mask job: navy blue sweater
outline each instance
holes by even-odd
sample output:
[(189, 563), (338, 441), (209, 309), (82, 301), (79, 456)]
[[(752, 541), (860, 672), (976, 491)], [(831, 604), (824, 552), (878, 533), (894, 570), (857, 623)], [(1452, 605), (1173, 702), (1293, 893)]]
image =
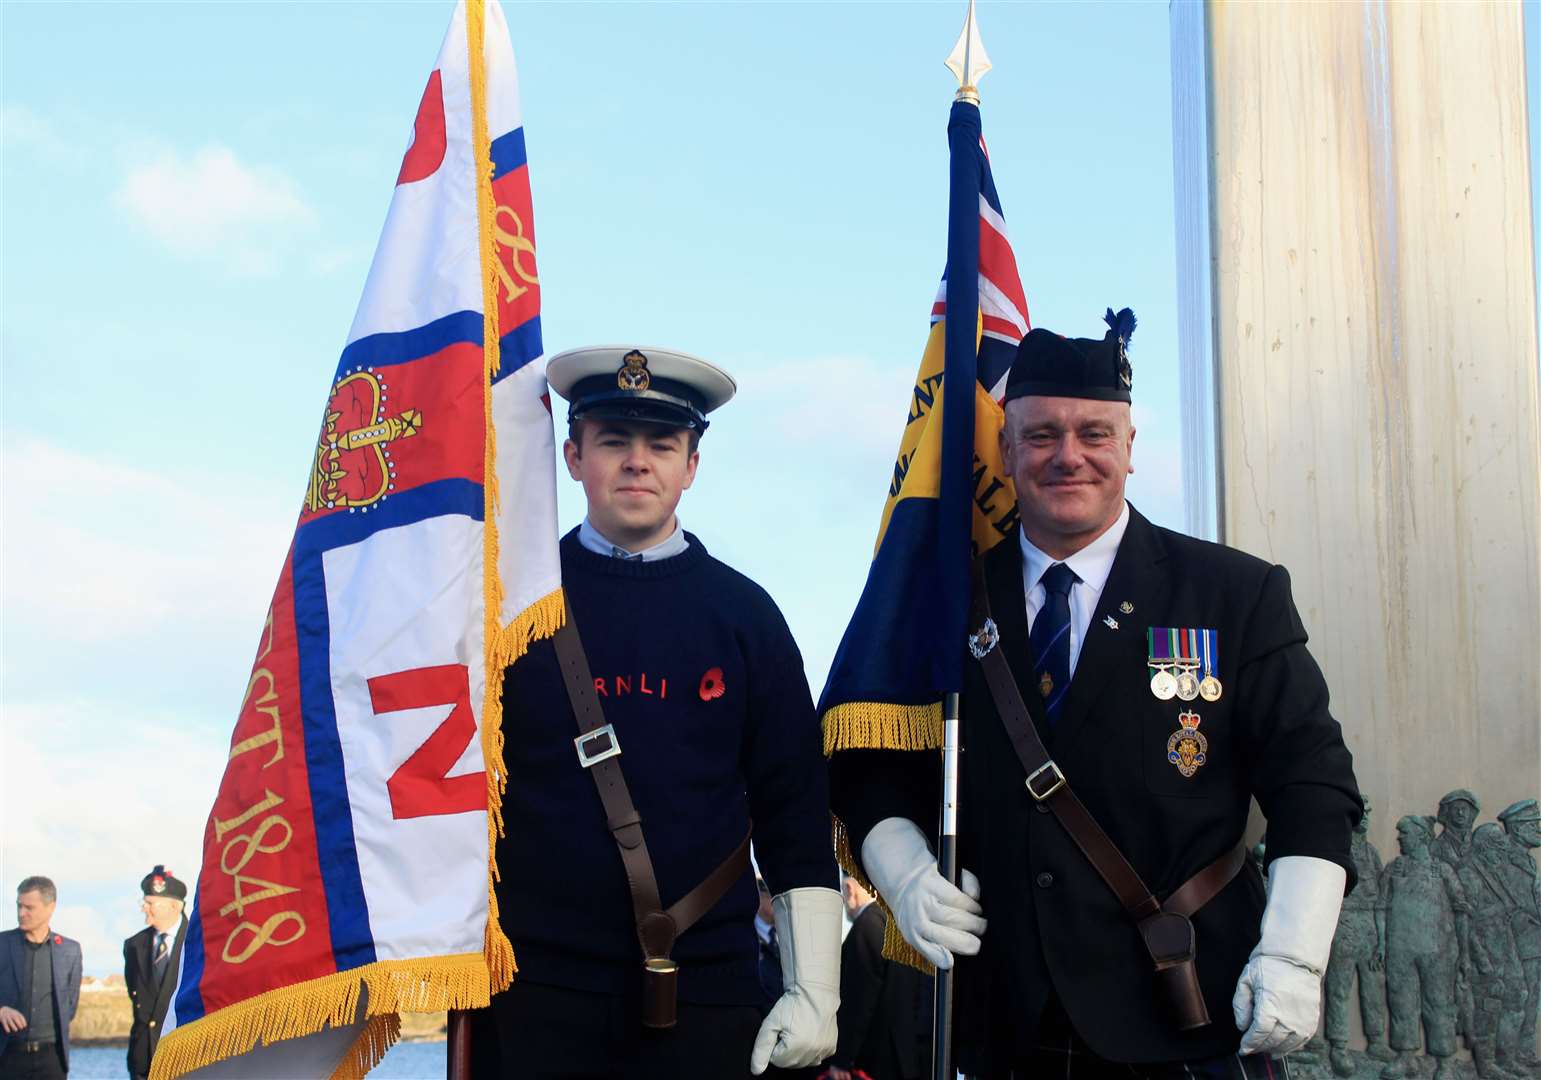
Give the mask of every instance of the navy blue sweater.
[[(753, 818), (755, 857), (773, 893), (806, 886), (838, 887), (829, 833), (827, 780), (820, 735), (799, 652), (777, 607), (761, 587), (710, 556), (698, 538), (679, 556), (652, 562), (625, 561), (595, 554), (577, 544), (575, 531), (561, 540), (563, 583), (604, 709), (623, 751), (619, 761), (638, 812), (666, 908), (698, 884), (738, 845)], [(500, 919), (514, 947), (522, 980), (612, 994), (627, 994), (640, 985), (641, 955), (624, 869), (591, 776), (579, 765), (573, 742), (578, 730), (551, 642), (543, 640), (504, 673), (504, 731), (508, 787), (504, 798), (505, 836), (498, 844)], [(746, 872), (719, 904), (678, 940), (672, 955), (681, 965), (679, 999), (689, 1002), (758, 1005), (757, 952), (753, 920), (758, 900), (752, 874)]]

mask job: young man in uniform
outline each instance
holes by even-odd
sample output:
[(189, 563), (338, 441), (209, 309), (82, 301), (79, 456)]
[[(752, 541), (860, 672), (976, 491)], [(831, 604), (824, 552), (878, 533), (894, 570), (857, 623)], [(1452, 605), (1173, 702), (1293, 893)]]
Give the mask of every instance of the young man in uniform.
[[(1065, 338), (1040, 328), (1024, 337), (1008, 377), (1001, 449), (1019, 498), (1020, 532), (981, 558), (993, 632), (979, 632), (965, 666), (959, 858), (964, 890), (940, 877), (928, 844), (939, 803), (936, 755), (890, 750), (841, 751), (831, 760), (834, 808), (905, 939), (939, 967), (957, 966), (956, 1044), (964, 1072), (994, 1077), (1131, 1075), (1151, 1077), (1266, 1075), (1264, 1058), (1302, 1046), (1317, 1025), (1322, 979), (1345, 886), (1352, 886), (1350, 835), (1361, 809), (1350, 761), (1281, 567), (1154, 526), (1124, 501), (1133, 440), (1127, 339), (1134, 319), (1126, 310), (1102, 340)], [(1172, 940), (1148, 939), (1070, 831), (1090, 829), (1071, 815), (1073, 793), (1148, 891), (1161, 901), (1205, 870), (1188, 899), (1224, 882), (1190, 917), (1196, 940), (1196, 985), (1181, 999), (1162, 982), (1193, 967), (1155, 969), (1153, 955), (1176, 956)], [(1239, 850), (1253, 796), (1268, 817), (1268, 893)], [(1030, 777), (1003, 720), (1003, 712), (1041, 739), (1053, 763)], [(1002, 659), (1025, 707), (999, 710), (987, 675)]]
[[(675, 509), (696, 475), (707, 414), (734, 395), (735, 382), (713, 364), (670, 350), (598, 346), (552, 357), (547, 379), (570, 406), (565, 462), (587, 499), (587, 517), (560, 545), (569, 626), (553, 641), (540, 642), (506, 671), (504, 837), (498, 845), (500, 916), (520, 964), (515, 983), (478, 1022), (478, 1061), (495, 1048), (503, 1077), (729, 1077), (818, 1063), (834, 1049), (842, 907), (829, 837), (827, 784), (820, 735), (799, 652), (778, 609), (761, 587), (712, 557), (700, 538), (681, 529)], [(767, 1013), (762, 1012), (754, 921), (759, 899), (745, 844), (752, 824), (755, 857), (772, 893), (785, 990)]]

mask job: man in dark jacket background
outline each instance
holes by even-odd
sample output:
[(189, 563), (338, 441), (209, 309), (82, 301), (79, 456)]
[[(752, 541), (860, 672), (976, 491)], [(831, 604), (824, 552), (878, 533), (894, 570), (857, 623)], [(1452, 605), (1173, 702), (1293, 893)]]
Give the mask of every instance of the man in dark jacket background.
[(58, 900), (55, 884), (46, 877), (35, 876), (24, 879), (17, 888), (17, 929), (0, 932), (0, 1075), (10, 1080), (57, 1080), (68, 1075), (68, 1031), (78, 1003), (82, 969), (82, 955), (79, 943), (53, 932), (50, 923)]
[(188, 888), (161, 865), (157, 865), (141, 882), (146, 927), (124, 942), (124, 972), (133, 1014), (127, 1054), (128, 1073), (136, 1080), (147, 1077), (176, 983), (187, 922), (183, 912)]
[(915, 969), (882, 957), (887, 917), (869, 892), (852, 876), (843, 877), (843, 898), (853, 924), (842, 946), (838, 1047), (825, 1069), (829, 1080), (850, 1080), (858, 1070), (872, 1080), (913, 1080), (928, 1074), (931, 1054), (930, 1022), (933, 1003), (933, 980)]

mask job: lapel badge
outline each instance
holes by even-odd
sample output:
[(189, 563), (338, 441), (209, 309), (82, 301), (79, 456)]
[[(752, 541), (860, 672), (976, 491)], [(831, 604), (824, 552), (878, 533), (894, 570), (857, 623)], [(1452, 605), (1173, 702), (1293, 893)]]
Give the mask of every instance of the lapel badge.
[(1196, 712), (1184, 711), (1179, 716), (1180, 729), (1170, 736), (1167, 745), (1167, 757), (1169, 762), (1175, 766), (1183, 777), (1190, 779), (1207, 760), (1208, 745), (1206, 736), (1199, 732), (1200, 718)]
[(1109, 615), (1103, 619), (1105, 625), (1110, 629), (1115, 631), (1119, 629), (1119, 624), (1113, 616)]
[(646, 356), (637, 350), (632, 350), (623, 357), (623, 366), (617, 371), (617, 383), (620, 389), (637, 392), (646, 391), (650, 385), (650, 374), (648, 369)]
[(1038, 688), (1042, 697), (1047, 698), (1053, 693), (1054, 685), (1051, 675), (1045, 670), (1040, 679)]
[(973, 657), (977, 660), (981, 660), (998, 644), (999, 638), (998, 629), (992, 618), (987, 618), (981, 628), (976, 632), (968, 636), (968, 647)]
[(1129, 601), (1125, 600), (1120, 603), (1119, 608), (1120, 612), (1126, 615), (1134, 613), (1134, 605)]

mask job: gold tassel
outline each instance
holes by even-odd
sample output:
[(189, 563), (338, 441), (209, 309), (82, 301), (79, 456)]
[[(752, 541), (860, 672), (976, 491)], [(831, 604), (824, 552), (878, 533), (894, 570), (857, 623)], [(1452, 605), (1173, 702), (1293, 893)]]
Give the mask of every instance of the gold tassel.
[(826, 756), (841, 750), (866, 749), (931, 750), (942, 746), (942, 708), (940, 702), (921, 705), (908, 705), (874, 702), (849, 702), (832, 707), (823, 716), (824, 750)]
[(370, 1021), (338, 1066), (337, 1076), (362, 1076), (391, 1046), (399, 1033), (398, 1013), (486, 1007), (490, 1002), (488, 968), (483, 954), (469, 953), (437, 958), (383, 961), (267, 992), (229, 1006), (168, 1032), (158, 1045), (151, 1072), (153, 1080), (173, 1080), (189, 1072), (253, 1050), (260, 1043), (266, 1045), (353, 1023), (357, 1017), (360, 991), (367, 990), (366, 1019)]

